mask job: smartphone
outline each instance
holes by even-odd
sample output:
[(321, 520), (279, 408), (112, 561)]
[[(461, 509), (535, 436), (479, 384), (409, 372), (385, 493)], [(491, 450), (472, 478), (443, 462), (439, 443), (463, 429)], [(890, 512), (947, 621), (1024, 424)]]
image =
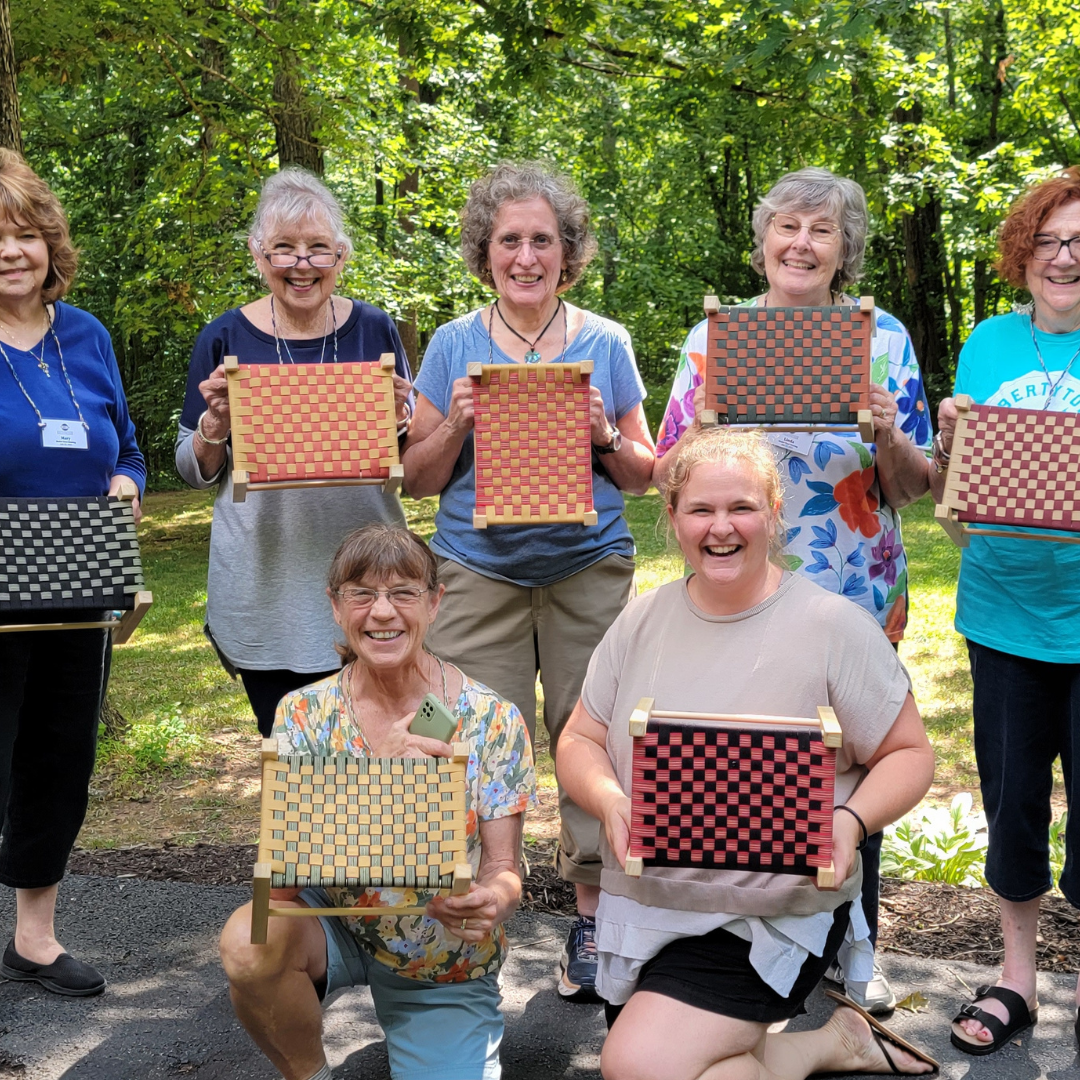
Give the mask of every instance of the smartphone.
[(458, 726), (458, 719), (430, 692), (422, 701), (409, 727), (410, 733), (449, 743)]

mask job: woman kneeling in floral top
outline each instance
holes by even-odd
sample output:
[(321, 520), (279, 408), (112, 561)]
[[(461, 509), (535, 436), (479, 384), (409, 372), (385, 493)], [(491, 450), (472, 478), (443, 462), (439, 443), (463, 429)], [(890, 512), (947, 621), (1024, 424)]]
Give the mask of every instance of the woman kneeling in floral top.
[[(459, 719), (454, 741), (469, 744), (466, 800), (469, 860), (475, 875), (468, 895), (444, 897), (417, 889), (313, 889), (276, 891), (273, 898), (316, 907), (355, 906), (370, 912), (353, 918), (271, 919), (267, 945), (250, 945), (250, 905), (235, 911), (222, 934), (221, 952), (238, 1018), (286, 1080), (330, 1080), (321, 1039), (321, 1006), (339, 989), (368, 984), (385, 1034), (394, 1080), (439, 1076), (443, 1080), (492, 1080), (500, 1076), (499, 1047), (503, 1029), (497, 976), (507, 950), (503, 924), (519, 904), (522, 815), (534, 796), (535, 777), (528, 733), (518, 708), (423, 648), (425, 635), (438, 610), (443, 591), (432, 554), (422, 540), (402, 528), (372, 524), (345, 538), (329, 571), (328, 595), (347, 644), (338, 647), (344, 663), (339, 674), (287, 695), (278, 706), (274, 729), (281, 754), (323, 756), (339, 753), (375, 757), (451, 756), (451, 745), (409, 733), (411, 721), (424, 695), (434, 692)], [(379, 906), (424, 906), (423, 916), (377, 916)]]

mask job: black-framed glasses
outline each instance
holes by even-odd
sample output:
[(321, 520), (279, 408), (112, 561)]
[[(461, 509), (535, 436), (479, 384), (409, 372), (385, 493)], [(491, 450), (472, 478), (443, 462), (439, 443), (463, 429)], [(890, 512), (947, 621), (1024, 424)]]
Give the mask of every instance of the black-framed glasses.
[(335, 266), (343, 255), (343, 248), (339, 248), (336, 252), (318, 252), (307, 255), (297, 255), (293, 253), (275, 252), (268, 253), (260, 246), (260, 251), (263, 257), (273, 266), (277, 268), (291, 268), (297, 266), (300, 262), (305, 261), (313, 268), (329, 268)]
[(365, 609), (372, 607), (380, 596), (385, 596), (391, 605), (397, 608), (407, 608), (418, 603), (423, 595), (430, 590), (412, 586), (401, 586), (383, 590), (353, 587), (335, 590), (334, 595), (351, 608)]
[(1062, 248), (1068, 248), (1073, 259), (1080, 261), (1080, 235), (1065, 239), (1049, 234), (1036, 234), (1034, 238), (1033, 256), (1036, 260), (1049, 262), (1057, 258)]
[(825, 221), (817, 221), (805, 226), (797, 217), (785, 214), (774, 214), (770, 220), (773, 230), (780, 236), (789, 240), (795, 239), (805, 227), (811, 240), (820, 244), (831, 244), (835, 242), (841, 230), (839, 226), (831, 222)]
[(488, 242), (507, 252), (517, 252), (527, 242), (534, 252), (542, 253), (550, 250), (560, 242), (560, 237), (542, 233), (531, 237), (521, 237), (514, 234), (510, 234), (493, 241)]

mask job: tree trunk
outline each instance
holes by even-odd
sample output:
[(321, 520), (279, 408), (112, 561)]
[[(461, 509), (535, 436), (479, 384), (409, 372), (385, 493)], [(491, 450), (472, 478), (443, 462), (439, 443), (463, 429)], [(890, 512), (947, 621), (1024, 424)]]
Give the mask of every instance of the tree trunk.
[(941, 375), (945, 370), (948, 356), (945, 311), (944, 260), (940, 240), (940, 204), (936, 196), (929, 196), (924, 204), (915, 207), (913, 212), (902, 216), (902, 226), (911, 321), (908, 327), (918, 360), (926, 377)]
[(0, 0), (0, 145), (22, 153), (23, 149), (19, 103), (17, 88), (17, 76), (10, 17), (9, 0)]
[(272, 112), (280, 168), (290, 164), (298, 165), (320, 176), (325, 172), (323, 150), (316, 138), (316, 114), (304, 93), (297, 57), (291, 49), (281, 49), (276, 63), (273, 96), (276, 104)]

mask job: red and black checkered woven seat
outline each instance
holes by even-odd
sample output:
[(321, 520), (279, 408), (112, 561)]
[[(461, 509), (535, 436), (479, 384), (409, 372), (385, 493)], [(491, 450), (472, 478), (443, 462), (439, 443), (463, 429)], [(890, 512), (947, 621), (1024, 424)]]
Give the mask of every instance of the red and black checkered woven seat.
[(708, 315), (705, 391), (705, 409), (714, 413), (720, 423), (761, 425), (794, 424), (857, 426), (859, 408), (869, 408), (870, 358), (873, 314), (854, 305), (825, 307), (722, 307)]
[(634, 739), (630, 855), (643, 858), (645, 866), (731, 869), (809, 875), (831, 864), (836, 750), (825, 747), (819, 731), (649, 719), (646, 735)]

